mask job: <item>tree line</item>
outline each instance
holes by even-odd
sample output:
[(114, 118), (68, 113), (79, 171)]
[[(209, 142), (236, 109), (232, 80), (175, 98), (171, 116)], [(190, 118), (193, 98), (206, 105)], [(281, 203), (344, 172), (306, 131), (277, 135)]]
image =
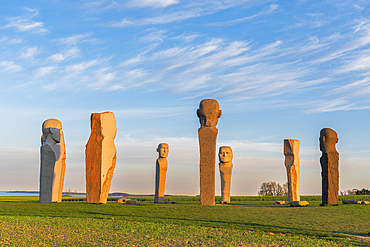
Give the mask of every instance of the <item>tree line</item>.
[(272, 182), (264, 182), (265, 183), (262, 183), (259, 192), (258, 190), (258, 195), (261, 196), (284, 196), (288, 195), (288, 182), (287, 182), (282, 185), (280, 183)]

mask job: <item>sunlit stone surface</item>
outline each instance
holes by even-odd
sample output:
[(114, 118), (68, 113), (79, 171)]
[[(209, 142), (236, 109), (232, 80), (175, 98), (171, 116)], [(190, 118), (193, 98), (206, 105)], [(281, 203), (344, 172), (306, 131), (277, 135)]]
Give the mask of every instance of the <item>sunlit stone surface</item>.
[(214, 206), (215, 204), (215, 162), (216, 146), (216, 142), (218, 131), (216, 127), (217, 124), (222, 112), (219, 108), (219, 105), (217, 101), (213, 99), (205, 99), (200, 102), (199, 108), (197, 111), (197, 115), (199, 119), (201, 127), (198, 129), (198, 133), (200, 153), (200, 204)]
[(167, 161), (167, 157), (169, 152), (169, 145), (166, 143), (160, 143), (158, 146), (157, 151), (159, 155), (159, 157), (156, 161), (156, 167), (155, 188), (155, 203), (163, 203), (164, 201), (165, 184), (166, 180), (167, 165), (168, 165)]
[(322, 155), (320, 159), (322, 170), (322, 205), (331, 204), (338, 204), (338, 200), (339, 198), (338, 194), (339, 190), (339, 154), (337, 151), (335, 146), (338, 141), (337, 133), (333, 130), (329, 128), (325, 128), (320, 131), (320, 139), (319, 137), (320, 145), (320, 150), (322, 151)]
[(114, 115), (112, 112), (106, 112), (102, 113), (91, 113), (91, 134), (87, 143), (85, 152), (86, 156), (85, 158), (86, 168), (86, 199), (87, 203), (106, 203), (116, 162), (116, 149), (114, 141), (116, 134), (116, 123)]
[(233, 153), (231, 147), (227, 146), (221, 146), (219, 149), (219, 166), (221, 181), (221, 203), (230, 203), (230, 196), (231, 178), (233, 166), (232, 160), (233, 158)]
[(299, 149), (299, 140), (289, 139), (285, 139), (284, 142), (285, 168), (286, 167), (287, 172), (288, 184), (288, 196), (289, 202), (296, 201), (300, 201), (300, 180), (299, 159), (299, 155), (298, 157)]

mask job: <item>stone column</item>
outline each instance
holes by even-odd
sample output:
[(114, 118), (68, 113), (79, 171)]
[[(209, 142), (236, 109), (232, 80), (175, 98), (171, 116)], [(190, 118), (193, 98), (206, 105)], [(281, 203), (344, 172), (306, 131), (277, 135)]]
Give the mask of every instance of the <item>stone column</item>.
[(298, 155), (299, 151), (299, 140), (289, 139), (285, 139), (284, 142), (285, 168), (286, 167), (287, 172), (288, 184), (288, 194), (289, 202), (296, 201), (300, 201), (300, 180), (299, 157)]
[(61, 202), (62, 200), (64, 180), (66, 164), (65, 162), (66, 156), (64, 137), (62, 129), (62, 125), (60, 121), (56, 119), (49, 119), (44, 121), (42, 127), (42, 132), (40, 154), (40, 183), (39, 202), (42, 203)]
[(155, 198), (154, 202), (157, 203), (163, 203), (164, 201), (165, 184), (166, 180), (167, 165), (168, 165), (167, 161), (167, 157), (169, 152), (169, 145), (166, 143), (161, 143), (158, 145), (157, 152), (159, 153), (159, 157), (156, 161), (156, 167), (155, 188)]
[(219, 105), (217, 101), (213, 99), (205, 99), (200, 102), (199, 108), (197, 111), (197, 115), (199, 118), (201, 127), (198, 129), (198, 133), (200, 153), (200, 204), (214, 206), (215, 204), (215, 164), (216, 142), (218, 131), (216, 127), (218, 120), (222, 113), (219, 109)]
[(233, 165), (232, 161), (233, 155), (231, 147), (227, 146), (221, 146), (219, 150), (219, 162), (220, 160), (219, 166), (221, 181), (221, 203), (230, 203), (230, 197), (231, 177), (232, 173)]
[(86, 168), (86, 203), (106, 203), (116, 162), (116, 149), (114, 141), (116, 134), (116, 123), (114, 115), (112, 112), (106, 112), (102, 113), (91, 113), (91, 134), (87, 143), (85, 152), (86, 156), (85, 158)]
[(319, 137), (320, 145), (320, 149), (322, 153), (320, 160), (322, 171), (321, 175), (322, 177), (322, 205), (333, 204), (338, 204), (338, 200), (339, 198), (338, 194), (339, 190), (339, 154), (336, 149), (335, 145), (338, 141), (337, 133), (333, 130), (329, 128), (323, 128), (320, 132), (320, 139)]

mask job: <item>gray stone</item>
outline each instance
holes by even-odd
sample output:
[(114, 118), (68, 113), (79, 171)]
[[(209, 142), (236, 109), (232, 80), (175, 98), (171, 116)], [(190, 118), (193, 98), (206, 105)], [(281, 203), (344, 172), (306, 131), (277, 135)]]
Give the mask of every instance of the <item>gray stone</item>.
[(310, 204), (306, 201), (294, 201), (290, 202), (290, 205), (296, 207), (310, 206), (308, 205)]
[(125, 198), (121, 198), (116, 201), (119, 203), (126, 203), (124, 202), (129, 201), (132, 199)]
[(129, 200), (124, 203), (127, 205), (139, 205), (139, 201), (133, 200)]
[(343, 199), (342, 202), (344, 204), (357, 204), (355, 203), (357, 202), (352, 199)]
[(40, 191), (39, 202), (41, 203), (62, 202), (63, 189), (65, 173), (66, 163), (65, 164), (66, 155), (63, 131), (62, 130), (62, 125), (60, 121), (56, 119), (49, 119), (44, 121), (42, 125), (42, 132), (40, 154)]

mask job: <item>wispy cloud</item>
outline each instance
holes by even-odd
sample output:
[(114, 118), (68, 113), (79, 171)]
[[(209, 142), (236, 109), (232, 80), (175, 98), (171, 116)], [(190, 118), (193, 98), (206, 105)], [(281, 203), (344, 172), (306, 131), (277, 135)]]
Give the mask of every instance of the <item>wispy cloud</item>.
[(115, 71), (111, 71), (111, 68), (105, 67), (97, 69), (94, 73), (94, 77), (97, 82), (93, 83), (88, 85), (88, 87), (94, 90), (99, 90), (104, 89), (102, 90), (107, 90), (106, 86), (108, 82), (109, 82), (115, 79), (115, 75), (116, 73)]
[(12, 61), (0, 61), (0, 68), (2, 71), (17, 72), (22, 70), (22, 66), (16, 64)]
[(29, 47), (31, 48), (27, 48), (26, 52), (25, 52), (21, 54), (21, 58), (33, 58), (38, 52), (38, 48), (36, 47)]
[(193, 32), (186, 32), (182, 34), (174, 37), (171, 39), (175, 39), (184, 40), (186, 42), (190, 42), (199, 37), (201, 37), (201, 35)]
[(11, 45), (18, 44), (23, 42), (23, 39), (21, 38), (14, 38), (12, 39), (8, 37), (4, 36), (3, 35), (0, 39), (0, 43), (2, 44)]
[(57, 39), (58, 42), (65, 45), (76, 45), (80, 43), (91, 42), (95, 42), (93, 43), (99, 42), (98, 39), (91, 38), (91, 36), (94, 34), (91, 32), (87, 32), (89, 33), (83, 33), (70, 36), (65, 38), (61, 38)]
[(45, 33), (49, 31), (44, 27), (44, 22), (31, 20), (35, 17), (39, 15), (39, 11), (36, 9), (26, 9), (28, 12), (27, 16), (21, 17), (20, 16), (8, 18), (9, 23), (4, 26), (0, 27), (0, 29), (10, 28), (14, 28), (19, 31), (23, 32), (30, 31), (38, 33)]
[(68, 66), (65, 68), (65, 72), (68, 76), (72, 76), (72, 75), (81, 73), (82, 72), (87, 69), (96, 65), (100, 62), (99, 61), (98, 59), (96, 59), (88, 61), (73, 65)]
[(151, 42), (149, 43), (156, 42), (162, 42), (166, 37), (167, 30), (158, 30), (158, 31), (154, 31), (150, 32), (145, 36), (141, 37), (140, 40), (142, 42)]
[(135, 4), (131, 6), (140, 6), (144, 7), (148, 6), (157, 7), (165, 7), (176, 4), (181, 5), (171, 10), (158, 13), (157, 12), (153, 12), (151, 17), (136, 19), (124, 18), (119, 21), (111, 21), (103, 26), (123, 28), (133, 26), (140, 26), (153, 25), (164, 24), (183, 21), (189, 19), (213, 14), (223, 10), (231, 8), (242, 4), (250, 0), (228, 1), (215, 1), (211, 0), (207, 1), (193, 1), (182, 4), (177, 0), (141, 0), (137, 1), (130, 1)]
[(66, 50), (59, 53), (53, 54), (46, 59), (52, 62), (60, 62), (67, 59), (68, 58), (77, 56), (80, 52), (80, 51), (77, 47), (73, 47), (71, 48)]
[(271, 4), (270, 6), (265, 8), (261, 11), (260, 12), (250, 16), (242, 18), (232, 20), (223, 22), (217, 22), (208, 24), (208, 25), (213, 26), (229, 26), (234, 25), (248, 21), (253, 19), (267, 15), (268, 15), (277, 11), (278, 9), (278, 5), (276, 4)]
[(116, 22), (116, 21), (106, 24), (106, 26), (111, 27), (119, 27), (124, 28), (122, 27), (136, 26), (155, 25), (160, 24), (164, 24), (168, 23), (177, 22), (191, 18), (193, 18), (201, 16), (201, 13), (200, 13), (196, 11), (193, 12), (189, 11), (177, 11), (179, 12), (164, 15), (146, 18), (135, 20), (123, 19), (120, 21)]
[(36, 78), (43, 77), (48, 74), (52, 72), (56, 67), (54, 66), (47, 66), (43, 67), (36, 69), (34, 75), (35, 73), (34, 77)]
[(181, 1), (177, 0), (130, 0), (127, 2), (127, 6), (130, 7), (147, 7), (162, 8), (167, 7), (171, 5), (177, 4)]

